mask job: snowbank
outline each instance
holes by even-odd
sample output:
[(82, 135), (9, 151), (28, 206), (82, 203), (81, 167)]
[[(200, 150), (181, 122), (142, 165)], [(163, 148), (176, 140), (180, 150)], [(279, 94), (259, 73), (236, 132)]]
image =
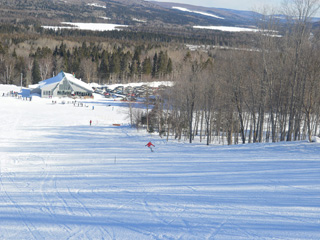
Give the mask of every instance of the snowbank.
[(316, 136), (313, 136), (311, 140), (311, 142), (320, 143), (320, 138)]
[(6, 85), (0, 84), (0, 96), (2, 96), (4, 92), (6, 94), (12, 91), (13, 92), (19, 92), (21, 91), (21, 87), (20, 87), (13, 85)]

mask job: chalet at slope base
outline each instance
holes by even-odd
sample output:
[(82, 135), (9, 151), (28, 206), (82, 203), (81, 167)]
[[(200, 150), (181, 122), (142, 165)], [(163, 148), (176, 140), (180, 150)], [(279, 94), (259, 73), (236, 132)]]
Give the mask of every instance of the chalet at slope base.
[(71, 96), (88, 97), (92, 97), (93, 89), (86, 83), (78, 79), (72, 74), (66, 73), (62, 71), (56, 76), (42, 81), (37, 84), (29, 86), (32, 94), (39, 94), (42, 98), (59, 97)]

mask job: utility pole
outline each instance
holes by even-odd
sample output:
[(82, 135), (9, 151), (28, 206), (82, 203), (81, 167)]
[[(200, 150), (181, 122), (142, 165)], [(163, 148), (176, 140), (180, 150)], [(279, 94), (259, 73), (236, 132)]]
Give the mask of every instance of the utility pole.
[(21, 87), (21, 92), (22, 90), (22, 85), (23, 77), (23, 73), (21, 73), (21, 85), (20, 83)]

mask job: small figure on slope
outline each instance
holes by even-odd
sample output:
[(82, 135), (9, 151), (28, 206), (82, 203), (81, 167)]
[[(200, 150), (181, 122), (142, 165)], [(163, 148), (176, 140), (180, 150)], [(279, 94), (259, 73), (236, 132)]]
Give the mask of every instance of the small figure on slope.
[(90, 120), (89, 124), (90, 122), (90, 127), (92, 124), (92, 120)]
[(149, 148), (150, 148), (151, 152), (153, 152), (152, 146), (155, 147), (155, 145), (154, 145), (150, 142), (145, 145), (146, 146)]

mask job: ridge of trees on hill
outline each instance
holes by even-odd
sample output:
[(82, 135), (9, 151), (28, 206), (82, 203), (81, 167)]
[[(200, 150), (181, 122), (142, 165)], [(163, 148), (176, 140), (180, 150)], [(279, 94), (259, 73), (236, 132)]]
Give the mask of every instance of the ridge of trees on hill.
[[(105, 22), (101, 17), (108, 17), (108, 22), (111, 23), (132, 25), (137, 26), (142, 25), (146, 26), (148, 25), (160, 27), (167, 26), (179, 26), (224, 24), (231, 25), (237, 24), (231, 20), (223, 20), (215, 18), (198, 15), (192, 15), (170, 9), (163, 8), (151, 3), (133, 4), (129, 1), (125, 2), (109, 1), (100, 2), (99, 6), (105, 7), (89, 6), (90, 1), (70, 1), (48, 0), (43, 1), (35, 0), (9, 0), (0, 0), (0, 22), (16, 23), (25, 19), (37, 19), (41, 24), (46, 23), (54, 22), (56, 23), (70, 21), (77, 22)], [(143, 20), (143, 21), (136, 21), (136, 19)]]
[(23, 85), (35, 84), (42, 80), (44, 80), (61, 71), (74, 73), (78, 77), (89, 83), (93, 81), (101, 83), (123, 83), (153, 79), (165, 79), (172, 73), (174, 68), (172, 59), (168, 55), (167, 51), (162, 50), (149, 52), (144, 45), (136, 46), (133, 50), (118, 46), (109, 46), (105, 48), (98, 44), (88, 44), (84, 42), (79, 46), (68, 47), (65, 43), (62, 42), (52, 50), (48, 47), (39, 47), (32, 53), (24, 57), (17, 54), (20, 49), (14, 49), (10, 54), (8, 48), (0, 44), (0, 72), (3, 72), (0, 76), (0, 82), (7, 84), (20, 84), (21, 72), (24, 77)]
[(43, 36), (55, 38), (70, 38), (74, 41), (80, 38), (92, 39), (92, 41), (102, 41), (111, 40), (139, 42), (177, 43), (181, 43), (205, 45), (222, 45), (224, 46), (232, 44), (252, 46), (252, 42), (250, 39), (254, 35), (251, 33), (237, 33), (217, 31), (211, 31), (200, 29), (178, 27), (174, 28), (166, 27), (156, 28), (152, 26), (147, 26), (139, 27), (129, 26), (123, 31), (114, 30), (112, 31), (93, 31), (70, 29), (62, 29), (58, 30), (48, 29), (44, 29), (39, 22), (29, 19), (22, 20), (17, 24), (4, 23), (0, 24), (0, 34), (14, 34), (19, 37), (22, 41), (28, 38), (36, 36), (39, 37), (39, 33), (43, 38)]

